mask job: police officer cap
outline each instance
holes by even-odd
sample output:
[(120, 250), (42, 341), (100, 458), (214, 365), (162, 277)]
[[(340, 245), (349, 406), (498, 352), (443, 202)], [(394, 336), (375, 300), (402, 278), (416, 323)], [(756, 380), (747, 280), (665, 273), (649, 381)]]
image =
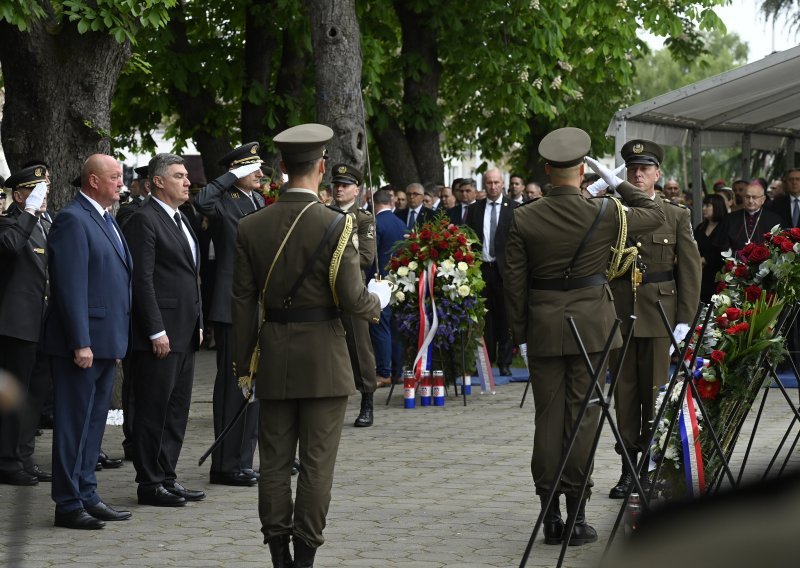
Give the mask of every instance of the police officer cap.
[(332, 183), (351, 184), (360, 185), (363, 177), (361, 173), (355, 168), (343, 163), (334, 166), (332, 172), (333, 172)]
[(591, 137), (581, 129), (573, 127), (564, 127), (548, 133), (540, 142), (538, 150), (541, 157), (550, 165), (557, 168), (567, 168), (580, 164), (589, 152), (591, 145)]
[(627, 166), (636, 164), (643, 165), (652, 165), (659, 166), (663, 159), (663, 149), (657, 144), (651, 141), (642, 139), (635, 139), (625, 143), (620, 151), (622, 157)]
[(40, 182), (46, 181), (46, 177), (47, 170), (45, 166), (41, 164), (35, 165), (23, 168), (13, 174), (4, 182), (4, 186), (12, 190), (19, 189), (31, 189)]
[(262, 162), (259, 152), (259, 142), (249, 142), (236, 148), (221, 158), (219, 164), (228, 168), (236, 167), (256, 163), (261, 164)]
[(284, 162), (293, 163), (300, 163), (318, 159), (326, 156), (326, 144), (333, 138), (333, 131), (328, 127), (320, 124), (310, 123), (295, 126), (283, 131), (274, 137), (273, 141), (281, 152), (281, 156)]
[(148, 173), (149, 165), (145, 165), (134, 168), (134, 171), (137, 175), (137, 179), (145, 179), (148, 177)]

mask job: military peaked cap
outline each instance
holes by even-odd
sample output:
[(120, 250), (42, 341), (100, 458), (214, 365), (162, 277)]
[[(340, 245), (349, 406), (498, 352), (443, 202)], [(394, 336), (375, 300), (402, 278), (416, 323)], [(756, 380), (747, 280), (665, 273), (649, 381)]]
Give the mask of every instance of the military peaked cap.
[(148, 176), (149, 163), (148, 165), (145, 165), (134, 168), (134, 171), (137, 175), (137, 179), (146, 179)]
[(648, 140), (640, 139), (627, 141), (619, 151), (626, 165), (651, 165), (660, 166), (663, 159), (663, 149), (656, 143)]
[(320, 124), (310, 123), (292, 127), (276, 135), (273, 140), (280, 151), (283, 161), (290, 163), (300, 163), (318, 159), (326, 156), (326, 144), (333, 138), (333, 131), (328, 127)]
[(580, 164), (591, 148), (591, 139), (587, 133), (581, 129), (573, 127), (564, 127), (548, 133), (540, 142), (538, 150), (541, 157), (551, 166), (557, 168), (567, 168)]
[(220, 165), (230, 168), (256, 163), (263, 163), (259, 153), (259, 142), (249, 142), (234, 149), (224, 156), (219, 162)]
[(45, 166), (41, 164), (26, 167), (12, 174), (4, 183), (5, 187), (13, 190), (18, 189), (31, 189), (40, 182), (45, 182), (47, 170)]
[(334, 166), (332, 170), (333, 175), (332, 180), (333, 183), (349, 184), (361, 185), (363, 177), (360, 171), (353, 167), (343, 163)]

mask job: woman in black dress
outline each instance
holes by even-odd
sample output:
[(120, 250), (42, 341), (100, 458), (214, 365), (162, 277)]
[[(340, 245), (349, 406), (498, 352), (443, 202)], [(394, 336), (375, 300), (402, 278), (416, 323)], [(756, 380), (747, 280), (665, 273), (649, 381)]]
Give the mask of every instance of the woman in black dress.
[(702, 209), (703, 221), (693, 230), (701, 257), (702, 267), (701, 287), (700, 298), (702, 302), (709, 302), (715, 291), (715, 277), (724, 264), (721, 256), (722, 250), (714, 244), (720, 224), (727, 215), (727, 211), (724, 198), (717, 194), (704, 196)]

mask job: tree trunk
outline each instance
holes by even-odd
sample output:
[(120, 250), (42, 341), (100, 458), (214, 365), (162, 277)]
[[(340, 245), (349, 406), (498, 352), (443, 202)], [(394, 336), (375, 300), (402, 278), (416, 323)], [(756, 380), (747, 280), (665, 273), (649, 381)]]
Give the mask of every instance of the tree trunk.
[(410, 145), (399, 125), (387, 112), (389, 125), (379, 131), (373, 118), (370, 124), (370, 131), (374, 137), (382, 158), (384, 172), (390, 183), (399, 189), (404, 189), (411, 183), (421, 180)]
[(118, 77), (131, 53), (129, 43), (120, 44), (106, 32), (78, 33), (76, 25), (65, 20), (56, 28), (51, 21), (34, 21), (27, 32), (21, 32), (14, 26), (4, 22), (0, 23), (0, 63), (2, 67), (6, 99), (2, 129), (2, 143), (12, 174), (29, 160), (40, 159), (48, 163), (51, 179), (49, 203), (52, 210), (58, 210), (73, 197), (76, 191), (68, 182), (80, 173), (84, 160), (93, 153), (111, 153), (111, 102)]
[(269, 95), (273, 69), (274, 54), (279, 46), (277, 29), (268, 16), (275, 3), (273, 0), (253, 0), (246, 10), (244, 67), (245, 65), (245, 79), (242, 96), (241, 121), (242, 143), (258, 140), (263, 147), (267, 135), (266, 118), (270, 99)]
[(542, 185), (550, 181), (544, 170), (544, 163), (537, 151), (539, 144), (548, 131), (548, 126), (541, 123), (535, 116), (528, 119), (530, 133), (526, 137), (524, 149), (524, 170), (531, 179)]
[(334, 137), (328, 147), (329, 161), (326, 179), (330, 179), (331, 166), (339, 162), (349, 163), (363, 172), (366, 160), (366, 136), (364, 128), (364, 115), (360, 84), (362, 64), (359, 29), (355, 11), (354, 0), (343, 0), (333, 3), (327, 0), (305, 0), (311, 25), (316, 95), (317, 121), (334, 129)]
[(421, 62), (418, 73), (407, 73), (404, 82), (403, 104), (406, 121), (406, 137), (417, 167), (418, 177), (417, 181), (421, 183), (443, 183), (444, 175), (444, 165), (440, 145), (438, 97), (442, 69), (438, 57), (436, 34), (426, 24), (430, 15), (411, 11), (404, 2), (395, 1), (394, 5), (400, 23), (402, 35), (402, 47), (401, 51), (403, 58), (415, 64)]

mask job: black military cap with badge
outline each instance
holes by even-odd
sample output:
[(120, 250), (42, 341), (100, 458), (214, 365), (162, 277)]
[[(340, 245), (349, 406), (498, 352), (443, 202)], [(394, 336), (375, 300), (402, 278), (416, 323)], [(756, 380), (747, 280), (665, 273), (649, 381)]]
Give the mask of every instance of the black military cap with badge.
[(352, 184), (360, 186), (364, 177), (359, 170), (347, 164), (342, 163), (335, 165), (332, 169), (333, 174), (332, 181), (333, 184)]
[(39, 182), (46, 182), (47, 168), (40, 164), (26, 167), (14, 173), (4, 181), (4, 186), (10, 190), (29, 189), (33, 189)]
[(230, 169), (248, 164), (263, 163), (259, 153), (260, 147), (258, 142), (249, 142), (234, 149), (225, 155), (219, 160), (219, 164)]
[(620, 153), (626, 165), (654, 165), (659, 168), (663, 160), (664, 153), (662, 148), (654, 142), (642, 139), (635, 139), (627, 142), (621, 147)]

